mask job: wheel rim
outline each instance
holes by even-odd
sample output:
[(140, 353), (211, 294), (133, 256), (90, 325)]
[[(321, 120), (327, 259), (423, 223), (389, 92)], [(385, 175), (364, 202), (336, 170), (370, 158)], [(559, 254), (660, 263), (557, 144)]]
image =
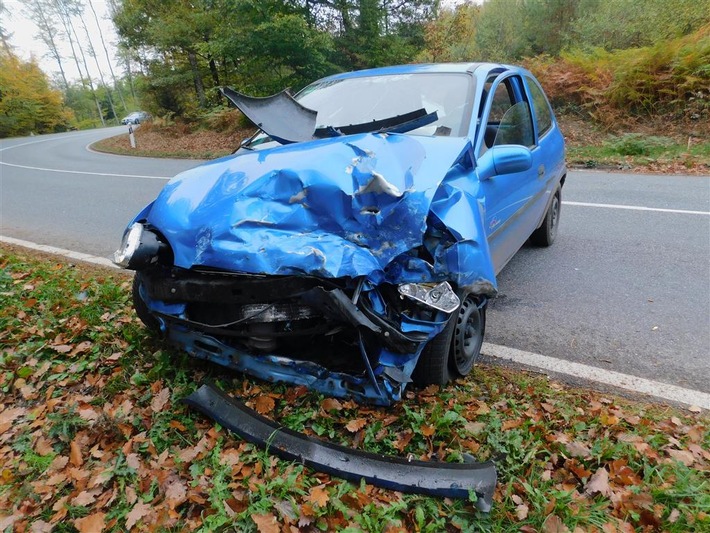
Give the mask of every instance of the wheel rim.
[(552, 204), (550, 208), (550, 224), (549, 228), (550, 236), (553, 237), (556, 235), (557, 228), (559, 216), (559, 198), (556, 194), (553, 199)]
[(466, 375), (472, 368), (479, 355), (483, 340), (483, 334), (484, 316), (482, 311), (474, 300), (470, 299), (465, 302), (457, 320), (453, 349), (453, 361), (456, 371), (462, 375)]

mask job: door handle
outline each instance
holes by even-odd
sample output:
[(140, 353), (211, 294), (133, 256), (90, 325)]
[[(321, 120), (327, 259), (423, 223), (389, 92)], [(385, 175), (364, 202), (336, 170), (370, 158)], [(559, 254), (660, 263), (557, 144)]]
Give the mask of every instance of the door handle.
[(540, 179), (544, 177), (545, 173), (545, 169), (544, 165), (540, 165), (538, 168), (538, 179)]

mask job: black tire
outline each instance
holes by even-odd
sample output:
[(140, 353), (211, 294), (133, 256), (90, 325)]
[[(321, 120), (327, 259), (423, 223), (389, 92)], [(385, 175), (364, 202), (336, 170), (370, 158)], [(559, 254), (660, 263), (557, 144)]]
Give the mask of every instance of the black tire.
[(133, 306), (138, 317), (149, 330), (154, 331), (160, 331), (160, 324), (157, 318), (153, 315), (152, 315), (140, 294), (140, 288), (143, 282), (143, 278), (141, 272), (136, 272), (133, 280), (132, 289), (132, 296)]
[(428, 343), (424, 348), (412, 376), (414, 382), (418, 385), (427, 385), (434, 384), (442, 386), (446, 385), (451, 379), (468, 375), (479, 357), (485, 331), (485, 305), (480, 306), (480, 300), (473, 296), (465, 297), (456, 315), (449, 321), (443, 331)]
[(557, 234), (561, 211), (561, 191), (559, 188), (555, 194), (549, 207), (545, 215), (542, 225), (531, 234), (530, 240), (535, 246), (547, 247), (553, 244)]

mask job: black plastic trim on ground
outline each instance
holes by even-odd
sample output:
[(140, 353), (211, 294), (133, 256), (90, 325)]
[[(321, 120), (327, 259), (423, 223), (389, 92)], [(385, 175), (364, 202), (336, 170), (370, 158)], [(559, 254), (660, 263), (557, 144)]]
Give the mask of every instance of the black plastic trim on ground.
[(470, 491), (476, 492), (477, 497), (476, 507), (485, 512), (490, 510), (497, 477), (495, 466), (492, 462), (476, 463), (443, 463), (404, 459), (361, 451), (321, 441), (283, 427), (251, 410), (242, 402), (228, 395), (214, 385), (206, 383), (183, 401), (195, 408), (247, 441), (266, 449), (284, 459), (301, 463), (314, 469), (359, 484), (362, 479), (375, 486), (403, 492), (455, 498), (468, 498)]

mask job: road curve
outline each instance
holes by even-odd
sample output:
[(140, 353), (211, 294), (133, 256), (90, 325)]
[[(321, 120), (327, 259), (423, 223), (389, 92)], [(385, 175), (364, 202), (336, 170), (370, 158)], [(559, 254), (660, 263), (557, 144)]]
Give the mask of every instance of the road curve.
[(183, 170), (196, 166), (200, 161), (141, 158), (103, 154), (87, 149), (90, 144), (104, 138), (127, 133), (126, 126), (0, 141), (0, 218), (1, 234), (101, 256), (108, 256), (119, 240), (124, 226), (136, 212), (154, 198), (168, 179)]
[[(710, 393), (710, 215), (710, 177), (608, 174), (599, 172), (570, 172), (563, 193), (563, 213), (557, 242), (547, 250), (525, 245), (499, 276), (500, 297), (489, 308), (486, 340), (490, 342)], [(158, 193), (168, 177), (200, 163), (193, 160), (169, 160), (106, 155), (88, 151), (87, 145), (99, 139), (127, 131), (125, 127), (0, 141), (0, 234), (106, 257), (116, 248), (126, 222)]]

